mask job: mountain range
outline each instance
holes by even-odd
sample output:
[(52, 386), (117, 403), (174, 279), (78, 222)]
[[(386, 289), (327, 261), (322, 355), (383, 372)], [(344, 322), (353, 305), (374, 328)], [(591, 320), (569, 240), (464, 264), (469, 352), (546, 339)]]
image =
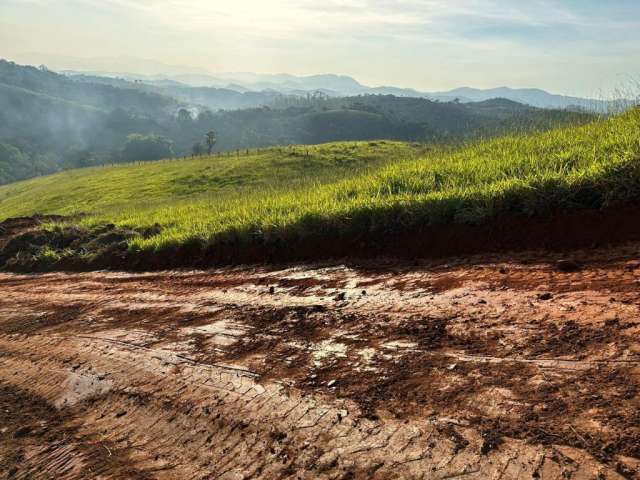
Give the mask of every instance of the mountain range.
[[(487, 89), (464, 87), (446, 91), (423, 91), (395, 86), (383, 86), (373, 87), (365, 85), (350, 76), (330, 74), (303, 76), (287, 74), (262, 74), (250, 72), (212, 73), (203, 67), (167, 64), (160, 61), (126, 56), (118, 57), (94, 57), (80, 58), (31, 52), (20, 55), (20, 62), (27, 64), (45, 64), (55, 71), (71, 75), (85, 75), (126, 79), (160, 87), (197, 87), (223, 89), (233, 96), (237, 93), (265, 93), (270, 102), (269, 95), (278, 94), (305, 95), (310, 92), (320, 92), (329, 96), (348, 96), (370, 94), (378, 94), (422, 98), (446, 102), (458, 100), (463, 103), (474, 102), (497, 98), (502, 98), (541, 108), (582, 109), (600, 112), (616, 111), (628, 107), (630, 100), (611, 100), (599, 98), (587, 98), (554, 94), (537, 88), (511, 88), (507, 86)], [(225, 109), (235, 105), (233, 101), (220, 106)], [(248, 103), (243, 99), (238, 105), (242, 108)], [(637, 97), (633, 103), (639, 103)]]
[(425, 92), (413, 89), (391, 86), (369, 87), (346, 75), (327, 74), (306, 76), (298, 76), (286, 74), (227, 73), (213, 74), (191, 73), (168, 75), (144, 75), (121, 72), (83, 72), (75, 70), (64, 70), (63, 74), (75, 77), (82, 76), (109, 78), (117, 78), (163, 88), (175, 88), (196, 87), (204, 89), (222, 89), (239, 93), (258, 93), (262, 94), (305, 95), (316, 91), (331, 97), (338, 97), (373, 94), (403, 97), (422, 98), (443, 102), (458, 101), (462, 103), (476, 102), (499, 98), (503, 98), (539, 108), (581, 109), (603, 112), (619, 107), (620, 103), (627, 104), (627, 100), (615, 101), (559, 95), (535, 88), (518, 88), (502, 87), (487, 89), (464, 87), (447, 91)]

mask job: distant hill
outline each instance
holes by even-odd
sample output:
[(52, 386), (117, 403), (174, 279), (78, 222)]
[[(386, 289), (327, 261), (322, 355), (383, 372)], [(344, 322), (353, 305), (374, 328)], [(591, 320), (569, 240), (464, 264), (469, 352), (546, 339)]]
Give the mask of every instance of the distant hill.
[[(94, 75), (76, 74), (67, 73), (66, 77), (77, 82), (93, 84), (101, 84), (147, 92), (172, 98), (182, 105), (204, 107), (213, 110), (230, 110), (259, 107), (272, 105), (276, 99), (282, 97), (284, 94), (274, 90), (255, 91), (238, 85), (229, 85), (229, 87), (196, 87), (174, 80), (165, 79), (161, 80), (138, 80), (115, 77), (106, 77)], [(307, 91), (298, 91), (290, 94), (306, 95)]]
[(475, 102), (498, 98), (503, 98), (541, 108), (573, 108), (577, 107), (592, 111), (601, 111), (606, 112), (608, 108), (612, 107), (614, 102), (552, 94), (540, 89), (515, 89), (507, 87), (503, 87), (483, 90), (474, 88), (464, 87), (444, 92), (438, 92), (434, 94), (436, 96), (455, 97), (468, 102)]
[(244, 91), (239, 91), (228, 88), (215, 88), (180, 86), (168, 86), (163, 88), (163, 93), (171, 96), (183, 102), (191, 104), (201, 105), (214, 110), (230, 110), (259, 107), (273, 105), (276, 99), (283, 95), (278, 92), (265, 90), (258, 92), (248, 90)]
[(254, 82), (246, 86), (255, 90), (272, 89), (283, 93), (287, 93), (293, 90), (313, 91), (317, 90), (329, 92), (334, 92), (341, 95), (352, 95), (364, 93), (368, 93), (368, 88), (362, 85), (354, 79), (348, 76), (340, 75), (327, 74), (325, 75), (317, 75), (298, 77), (291, 75), (261, 76), (256, 78)]
[(0, 60), (0, 84), (17, 87), (84, 105), (91, 106), (107, 111), (122, 108), (140, 113), (159, 114), (176, 108), (178, 103), (172, 98), (156, 93), (137, 88), (130, 82), (126, 82), (109, 79), (94, 79), (90, 81), (79, 82), (51, 71)]

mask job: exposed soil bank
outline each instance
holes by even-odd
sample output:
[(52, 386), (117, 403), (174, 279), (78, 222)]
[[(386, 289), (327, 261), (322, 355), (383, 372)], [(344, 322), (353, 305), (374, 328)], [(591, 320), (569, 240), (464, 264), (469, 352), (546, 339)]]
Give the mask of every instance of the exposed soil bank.
[[(167, 268), (186, 264), (200, 267), (249, 263), (285, 263), (295, 261), (307, 261), (341, 259), (353, 260), (386, 257), (402, 259), (434, 259), (473, 254), (537, 249), (558, 251), (609, 245), (640, 239), (640, 206), (627, 206), (623, 207), (565, 213), (542, 218), (532, 217), (516, 217), (504, 218), (481, 225), (450, 224), (433, 226), (417, 231), (405, 233), (391, 233), (374, 238), (366, 237), (311, 237), (268, 245), (251, 245), (242, 248), (232, 245), (219, 245), (199, 255), (187, 248), (176, 250), (173, 255), (167, 255), (159, 260), (158, 268)], [(153, 257), (128, 257), (133, 267), (155, 268)], [(190, 257), (196, 260), (192, 265), (188, 263)]]
[[(127, 240), (136, 235), (150, 236), (159, 231), (159, 227), (138, 231), (121, 229), (109, 224), (91, 231), (70, 227), (58, 232), (44, 232), (37, 229), (44, 217), (26, 219), (10, 219), (0, 224), (0, 265), (11, 271), (37, 271), (58, 270), (81, 271), (103, 269), (145, 271), (175, 268), (207, 268), (213, 266), (249, 264), (281, 264), (300, 262), (346, 259), (350, 262), (375, 258), (388, 257), (402, 259), (430, 259), (472, 254), (539, 249), (558, 251), (618, 244), (622, 242), (640, 240), (640, 206), (627, 205), (603, 210), (584, 210), (545, 217), (509, 217), (478, 226), (458, 224), (433, 226), (409, 233), (391, 233), (356, 237), (299, 237), (260, 243), (219, 243), (207, 247), (194, 243), (156, 253), (152, 252), (132, 252), (127, 249)], [(50, 247), (54, 252), (45, 256), (41, 254), (43, 247)]]

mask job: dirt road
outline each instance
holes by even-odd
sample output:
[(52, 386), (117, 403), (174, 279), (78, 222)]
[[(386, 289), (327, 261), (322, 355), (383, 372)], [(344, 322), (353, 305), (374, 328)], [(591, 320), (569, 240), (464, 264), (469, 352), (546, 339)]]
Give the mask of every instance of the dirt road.
[(300, 478), (307, 479), (468, 479), (640, 479), (640, 243), (610, 249), (574, 252), (570, 258), (536, 252), (406, 265), (380, 263), (366, 267), (310, 266), (285, 269), (228, 269), (199, 272), (45, 274), (30, 276), (0, 274), (0, 477), (23, 479), (137, 478), (188, 479)]

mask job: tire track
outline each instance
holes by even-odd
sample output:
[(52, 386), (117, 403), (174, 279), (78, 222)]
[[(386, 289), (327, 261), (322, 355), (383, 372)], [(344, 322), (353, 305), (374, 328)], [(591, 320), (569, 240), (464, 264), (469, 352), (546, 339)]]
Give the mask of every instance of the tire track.
[[(67, 380), (73, 375), (110, 379), (109, 388), (67, 409), (71, 410), (82, 434), (113, 446), (115, 450), (130, 451), (132, 466), (157, 478), (294, 478), (338, 478), (342, 475), (358, 478), (484, 478), (492, 480), (533, 475), (534, 460), (544, 452), (552, 459), (549, 447), (534, 447), (513, 441), (498, 452), (483, 457), (479, 452), (481, 440), (473, 429), (455, 427), (457, 433), (467, 440), (468, 445), (462, 448), (449, 438), (438, 421), (414, 422), (411, 426), (389, 419), (371, 421), (359, 417), (356, 405), (348, 405), (348, 412), (326, 400), (289, 392), (277, 384), (260, 385), (242, 371), (230, 371), (223, 367), (202, 365), (165, 352), (93, 338), (31, 336), (23, 338), (1, 336), (0, 379), (55, 404), (74, 386)], [(87, 463), (75, 451), (72, 443), (38, 455), (37, 467), (22, 473), (24, 479), (43, 469), (58, 472), (60, 478), (83, 478), (72, 465)], [(587, 465), (590, 472), (598, 468), (597, 462), (579, 453), (574, 461)], [(544, 478), (561, 478), (571, 472), (573, 467), (557, 464), (555, 473)], [(515, 452), (519, 463), (517, 474), (510, 455), (505, 456), (507, 451)], [(606, 478), (619, 478), (614, 472), (606, 471)]]

